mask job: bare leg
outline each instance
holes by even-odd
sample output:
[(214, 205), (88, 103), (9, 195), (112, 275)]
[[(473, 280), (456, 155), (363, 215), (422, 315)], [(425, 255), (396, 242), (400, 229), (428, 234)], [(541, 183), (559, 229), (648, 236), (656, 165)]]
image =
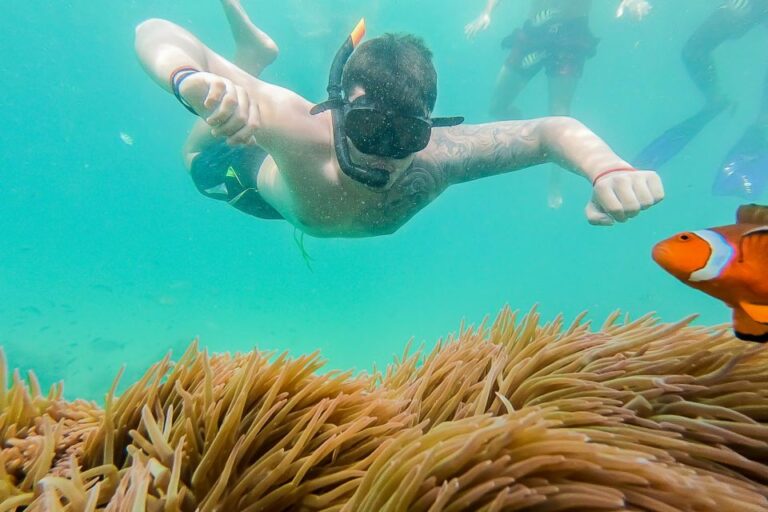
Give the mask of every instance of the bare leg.
[(491, 104), (490, 113), (493, 118), (499, 120), (516, 119), (520, 117), (520, 111), (513, 104), (518, 95), (522, 92), (532, 77), (532, 74), (524, 74), (505, 63), (499, 72)]
[(236, 46), (235, 64), (252, 75), (258, 77), (265, 67), (272, 63), (277, 57), (279, 50), (276, 44), (269, 36), (254, 25), (241, 5), (240, 0), (220, 0), (227, 18)]
[(685, 44), (682, 54), (683, 61), (689, 76), (703, 96), (705, 104), (698, 112), (669, 128), (645, 147), (634, 160), (639, 166), (650, 169), (657, 169), (679, 154), (699, 133), (729, 105), (729, 100), (721, 87), (713, 53), (723, 42), (740, 38), (763, 19), (765, 14), (756, 2), (733, 1), (728, 3), (717, 9), (698, 27)]
[[(572, 102), (578, 82), (579, 76), (558, 74), (549, 76), (548, 84), (549, 86), (549, 110), (551, 115), (556, 116), (566, 116), (570, 115)], [(556, 166), (551, 167), (548, 191), (548, 207), (555, 209), (559, 208), (563, 204), (562, 187), (562, 182), (563, 170)]]
[(740, 38), (760, 20), (747, 8), (739, 9), (728, 7), (721, 7), (711, 14), (696, 30), (685, 44), (682, 54), (683, 60), (689, 75), (692, 80), (704, 96), (708, 108), (718, 108), (727, 102), (725, 95), (721, 89), (716, 66), (713, 57), (713, 51), (725, 41)]

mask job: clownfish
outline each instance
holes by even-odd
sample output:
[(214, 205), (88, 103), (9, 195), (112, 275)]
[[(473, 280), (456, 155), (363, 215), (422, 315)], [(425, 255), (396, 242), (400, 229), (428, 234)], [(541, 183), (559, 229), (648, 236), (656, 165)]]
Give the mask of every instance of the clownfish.
[(725, 302), (733, 311), (733, 325), (735, 336), (745, 341), (768, 342), (768, 206), (753, 205), (742, 205), (738, 210), (736, 224), (695, 231), (680, 233), (655, 245), (652, 252), (653, 259), (665, 270), (684, 283)]

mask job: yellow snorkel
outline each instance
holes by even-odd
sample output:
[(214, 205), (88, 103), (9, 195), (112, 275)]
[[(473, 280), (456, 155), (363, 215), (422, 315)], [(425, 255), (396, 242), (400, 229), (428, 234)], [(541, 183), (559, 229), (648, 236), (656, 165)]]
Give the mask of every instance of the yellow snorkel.
[(361, 19), (353, 30), (350, 35), (350, 40), (351, 38), (353, 48), (357, 47), (357, 46), (364, 36), (366, 31), (365, 20), (366, 19), (362, 18)]

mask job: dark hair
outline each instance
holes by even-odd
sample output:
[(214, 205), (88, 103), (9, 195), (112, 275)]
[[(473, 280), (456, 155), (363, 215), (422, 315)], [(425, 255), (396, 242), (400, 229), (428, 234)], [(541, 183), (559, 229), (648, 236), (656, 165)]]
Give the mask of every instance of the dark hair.
[(432, 53), (421, 38), (407, 34), (385, 34), (361, 44), (354, 52), (345, 66), (343, 74), (342, 85), (347, 95), (357, 86), (362, 87), (370, 99), (400, 112), (424, 114), (433, 111), (437, 95), (437, 76), (432, 60)]

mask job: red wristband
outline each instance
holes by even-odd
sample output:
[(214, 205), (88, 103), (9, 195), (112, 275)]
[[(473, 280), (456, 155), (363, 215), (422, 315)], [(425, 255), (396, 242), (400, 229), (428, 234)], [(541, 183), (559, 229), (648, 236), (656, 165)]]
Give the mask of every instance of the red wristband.
[(636, 171), (636, 169), (631, 167), (621, 167), (617, 168), (613, 168), (602, 172), (597, 175), (592, 181), (593, 187), (597, 182), (598, 180), (607, 175), (615, 172), (630, 171)]

